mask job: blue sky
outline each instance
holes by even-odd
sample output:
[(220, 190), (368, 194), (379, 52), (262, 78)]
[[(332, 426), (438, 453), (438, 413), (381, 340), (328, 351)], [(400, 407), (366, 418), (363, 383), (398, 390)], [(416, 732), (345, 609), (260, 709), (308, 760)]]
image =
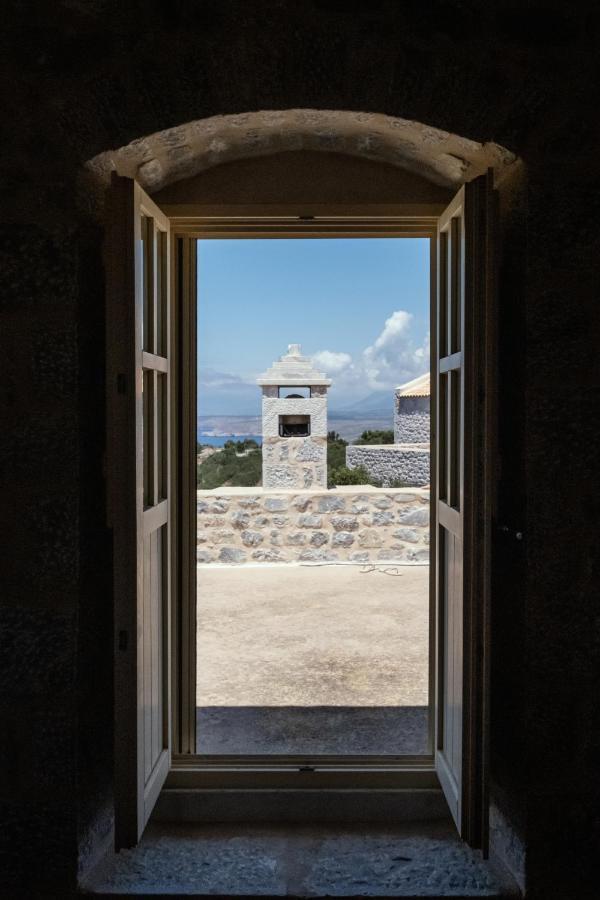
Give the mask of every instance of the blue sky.
[(313, 356), (319, 368), (333, 378), (329, 408), (339, 409), (377, 391), (385, 391), (424, 372), (428, 365), (429, 297), (429, 252), (427, 239), (292, 239), (198, 240), (198, 405), (200, 414), (258, 414), (260, 393), (253, 380), (287, 349), (288, 343), (301, 343), (304, 355)]

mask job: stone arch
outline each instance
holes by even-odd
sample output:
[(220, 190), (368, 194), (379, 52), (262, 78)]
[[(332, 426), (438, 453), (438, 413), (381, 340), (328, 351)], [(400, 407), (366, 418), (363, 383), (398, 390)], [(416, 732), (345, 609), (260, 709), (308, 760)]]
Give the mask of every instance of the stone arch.
[(517, 160), (515, 155), (506, 148), (491, 142), (482, 143), (418, 122), (379, 113), (337, 110), (291, 109), (287, 110), (269, 110), (211, 117), (197, 120), (145, 136), (117, 149), (104, 152), (87, 161), (86, 168), (98, 185), (106, 184), (112, 172), (136, 178), (149, 194), (223, 163), (288, 151), (307, 150), (340, 153), (394, 165), (446, 188), (456, 188), (485, 171), (490, 165), (500, 175)]

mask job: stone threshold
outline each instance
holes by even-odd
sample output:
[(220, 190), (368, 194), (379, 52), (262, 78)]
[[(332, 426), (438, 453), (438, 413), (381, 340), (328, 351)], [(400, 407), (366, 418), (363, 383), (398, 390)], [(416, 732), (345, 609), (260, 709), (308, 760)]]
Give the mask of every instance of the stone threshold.
[(326, 898), (414, 898), (471, 897), (505, 898), (521, 896), (507, 874), (461, 842), (451, 824), (447, 822), (419, 822), (381, 828), (298, 826), (286, 826), (150, 824), (138, 847), (117, 853), (109, 872), (86, 889), (88, 894), (116, 897), (147, 897)]

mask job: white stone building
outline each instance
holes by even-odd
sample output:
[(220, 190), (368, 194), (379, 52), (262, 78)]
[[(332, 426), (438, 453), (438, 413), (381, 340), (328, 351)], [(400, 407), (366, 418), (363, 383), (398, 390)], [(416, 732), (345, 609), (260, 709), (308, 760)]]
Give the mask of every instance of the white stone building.
[(378, 480), (384, 488), (393, 485), (420, 486), (428, 485), (430, 481), (430, 374), (426, 373), (396, 388), (394, 395), (394, 444), (374, 445), (349, 445), (346, 450), (346, 463), (349, 468), (364, 467), (371, 477)]
[(324, 373), (318, 372), (307, 357), (302, 356), (300, 344), (290, 344), (287, 352), (256, 380), (262, 388), (263, 489), (283, 488), (292, 489), (324, 488), (327, 484), (327, 390), (331, 383)]
[(394, 402), (394, 438), (395, 444), (429, 443), (430, 439), (430, 374), (428, 372), (396, 388)]

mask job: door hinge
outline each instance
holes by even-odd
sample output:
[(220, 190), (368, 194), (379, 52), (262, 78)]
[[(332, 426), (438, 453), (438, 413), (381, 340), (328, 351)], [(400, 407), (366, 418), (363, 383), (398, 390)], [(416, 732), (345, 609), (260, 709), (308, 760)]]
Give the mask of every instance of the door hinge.
[(126, 375), (120, 372), (117, 376), (117, 392), (120, 394), (125, 394), (127, 389), (126, 384)]
[(118, 645), (119, 650), (123, 652), (127, 651), (128, 647), (128, 631), (124, 630), (119, 630)]

